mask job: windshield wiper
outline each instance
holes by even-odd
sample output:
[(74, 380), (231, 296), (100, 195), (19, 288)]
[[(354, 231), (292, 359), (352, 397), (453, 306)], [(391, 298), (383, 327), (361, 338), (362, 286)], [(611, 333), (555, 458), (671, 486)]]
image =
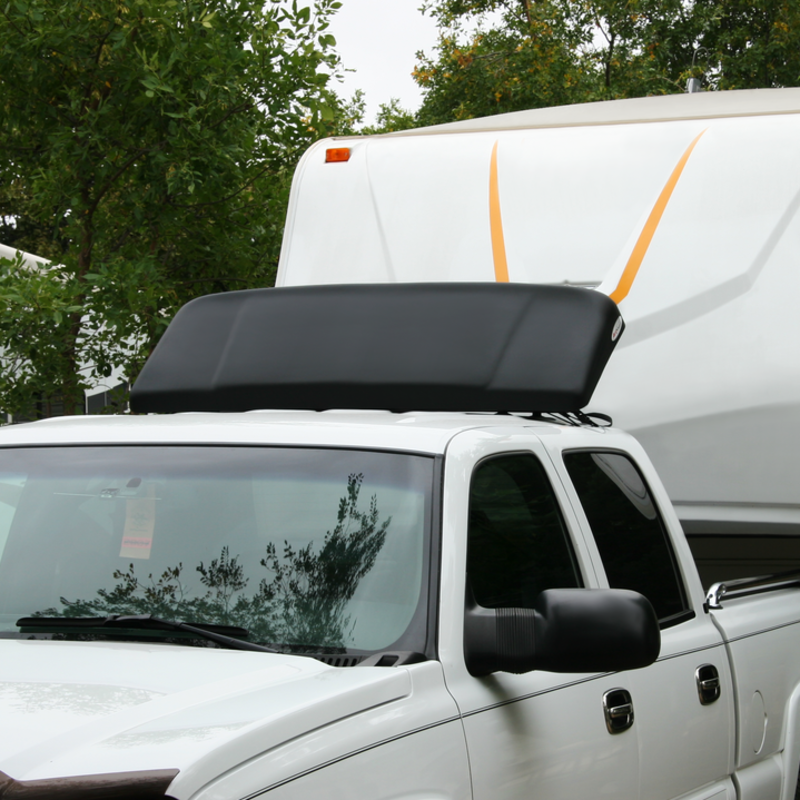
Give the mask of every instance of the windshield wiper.
[(177, 621), (162, 619), (149, 614), (127, 615), (118, 614), (105, 617), (22, 617), (15, 623), (23, 632), (39, 632), (35, 629), (55, 629), (66, 628), (93, 629), (107, 627), (115, 627), (131, 629), (167, 630), (187, 632), (204, 639), (212, 641), (230, 649), (275, 653), (281, 652), (273, 648), (245, 641), (237, 637), (245, 637), (249, 633), (245, 628), (199, 623), (195, 625)]

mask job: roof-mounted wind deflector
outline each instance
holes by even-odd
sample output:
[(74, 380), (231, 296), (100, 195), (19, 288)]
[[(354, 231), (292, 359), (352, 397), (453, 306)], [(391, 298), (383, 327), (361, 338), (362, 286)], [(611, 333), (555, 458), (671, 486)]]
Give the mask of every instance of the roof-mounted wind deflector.
[(235, 292), (207, 296), (192, 301), (179, 311), (145, 366), (132, 391), (131, 404), (135, 412), (234, 411), (257, 409), (326, 409), (335, 408), (434, 411), (577, 411), (587, 404), (623, 328), (617, 306), (604, 294), (576, 287), (470, 283), (305, 286)]

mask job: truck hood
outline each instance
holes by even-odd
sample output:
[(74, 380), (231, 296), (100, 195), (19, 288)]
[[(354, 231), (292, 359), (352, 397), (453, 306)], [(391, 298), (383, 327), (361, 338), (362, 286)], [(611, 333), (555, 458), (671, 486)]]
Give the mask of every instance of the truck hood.
[(0, 644), (0, 772), (19, 782), (72, 776), (160, 770), (207, 772), (208, 780), (286, 742), (366, 710), (402, 698), (412, 691), (407, 671), (381, 668), (333, 668), (310, 658), (179, 646), (96, 642), (75, 643), (27, 640), (6, 640)]

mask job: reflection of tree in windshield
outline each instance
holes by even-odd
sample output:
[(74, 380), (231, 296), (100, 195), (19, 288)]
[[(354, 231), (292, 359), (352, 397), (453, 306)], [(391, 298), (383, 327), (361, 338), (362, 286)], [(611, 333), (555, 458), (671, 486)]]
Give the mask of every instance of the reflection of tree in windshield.
[(138, 578), (132, 563), (124, 570), (113, 571), (115, 585), (110, 589), (99, 589), (93, 600), (71, 600), (60, 598), (64, 608), (43, 610), (36, 616), (103, 616), (117, 614), (146, 614), (189, 622), (240, 626), (250, 630), (250, 640), (295, 645), (299, 649), (344, 648), (348, 639), (350, 621), (344, 610), (361, 580), (372, 568), (385, 540), (391, 517), (381, 522), (375, 494), (370, 500), (368, 510), (362, 511), (357, 507), (364, 474), (353, 474), (348, 477), (346, 494), (339, 502), (336, 525), (326, 533), (317, 553), (312, 540), (305, 547), (296, 547), (285, 540), (281, 549), (271, 541), (259, 563), (268, 573), (249, 594), (245, 592), (250, 580), (246, 577), (239, 555), (231, 555), (227, 545), (222, 547), (219, 557), (195, 567), (205, 592), (199, 596), (185, 581), (183, 562), (168, 568), (155, 578), (151, 573), (146, 580)]
[(259, 593), (275, 603), (279, 629), (285, 632), (286, 642), (300, 644), (316, 642), (340, 646), (344, 644), (347, 620), (344, 616), (345, 605), (352, 597), (360, 581), (371, 569), (383, 545), (391, 517), (380, 523), (376, 496), (372, 496), (368, 512), (358, 511), (358, 498), (363, 478), (361, 474), (349, 476), (346, 496), (340, 500), (336, 527), (326, 533), (320, 553), (316, 554), (312, 551), (313, 543), (297, 550), (284, 542), (283, 559), (279, 557), (274, 542), (268, 545), (266, 558), (259, 562), (275, 576), (270, 583), (262, 580)]

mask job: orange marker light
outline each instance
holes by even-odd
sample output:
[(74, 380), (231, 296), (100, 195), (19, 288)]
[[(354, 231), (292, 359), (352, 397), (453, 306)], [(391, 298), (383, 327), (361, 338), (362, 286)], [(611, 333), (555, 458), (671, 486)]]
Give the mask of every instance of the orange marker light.
[(326, 150), (326, 156), (325, 161), (328, 163), (347, 162), (350, 157), (350, 148), (332, 148)]

